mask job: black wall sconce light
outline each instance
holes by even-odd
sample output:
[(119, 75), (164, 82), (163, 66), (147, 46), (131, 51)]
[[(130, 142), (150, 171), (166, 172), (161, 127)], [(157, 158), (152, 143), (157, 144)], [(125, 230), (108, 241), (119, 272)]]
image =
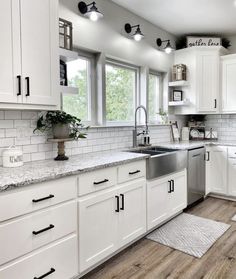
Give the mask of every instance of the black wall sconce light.
[(138, 25), (131, 26), (129, 23), (126, 23), (124, 28), (126, 32), (126, 33), (130, 34), (132, 30), (132, 29), (137, 27), (137, 28), (133, 35), (131, 36), (133, 37), (135, 41), (141, 41), (144, 36), (144, 35), (141, 31), (139, 23)]
[(82, 14), (86, 17), (93, 21), (96, 21), (103, 17), (103, 14), (100, 12), (98, 10), (95, 2), (89, 3), (91, 4), (86, 4), (86, 3), (82, 1), (78, 3), (78, 8), (81, 14)]
[(176, 50), (171, 46), (170, 41), (171, 40), (161, 40), (159, 37), (156, 41), (158, 47), (161, 47), (162, 43), (168, 42), (167, 43), (166, 45), (163, 49), (167, 54), (169, 54), (173, 51)]

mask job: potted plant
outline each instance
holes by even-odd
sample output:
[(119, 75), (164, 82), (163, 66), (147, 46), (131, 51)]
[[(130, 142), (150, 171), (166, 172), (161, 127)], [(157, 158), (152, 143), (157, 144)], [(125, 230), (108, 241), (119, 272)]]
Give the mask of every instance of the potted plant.
[(41, 132), (43, 132), (51, 130), (53, 134), (53, 138), (56, 139), (66, 139), (71, 138), (76, 140), (80, 138), (86, 138), (86, 133), (81, 132), (81, 128), (84, 128), (84, 125), (82, 124), (80, 119), (65, 112), (61, 111), (49, 111), (45, 114), (42, 114), (37, 121), (36, 127), (34, 130), (34, 132), (38, 130)]

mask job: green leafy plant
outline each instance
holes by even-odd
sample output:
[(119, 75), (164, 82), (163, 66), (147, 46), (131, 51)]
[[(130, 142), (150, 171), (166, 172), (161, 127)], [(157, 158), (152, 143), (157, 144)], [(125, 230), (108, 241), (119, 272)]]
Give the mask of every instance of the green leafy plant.
[(55, 125), (60, 124), (65, 124), (69, 125), (70, 129), (70, 133), (69, 137), (74, 139), (85, 138), (87, 134), (82, 132), (81, 131), (82, 128), (88, 129), (88, 127), (86, 127), (81, 123), (81, 119), (66, 113), (63, 111), (49, 111), (41, 115), (37, 121), (36, 127), (33, 132), (38, 131), (43, 132), (47, 131), (52, 130)]

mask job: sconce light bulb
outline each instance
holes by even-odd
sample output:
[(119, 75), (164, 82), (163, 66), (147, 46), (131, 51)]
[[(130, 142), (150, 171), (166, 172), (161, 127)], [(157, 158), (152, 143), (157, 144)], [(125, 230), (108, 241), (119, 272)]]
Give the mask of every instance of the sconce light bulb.
[(142, 40), (143, 36), (140, 34), (135, 34), (134, 36), (134, 40), (139, 42), (140, 41)]
[(173, 49), (171, 47), (167, 47), (166, 49), (165, 47), (165, 51), (168, 55), (169, 54), (171, 53)]
[(95, 22), (96, 21), (98, 20), (98, 16), (97, 12), (93, 11), (92, 11), (89, 16), (90, 20)]

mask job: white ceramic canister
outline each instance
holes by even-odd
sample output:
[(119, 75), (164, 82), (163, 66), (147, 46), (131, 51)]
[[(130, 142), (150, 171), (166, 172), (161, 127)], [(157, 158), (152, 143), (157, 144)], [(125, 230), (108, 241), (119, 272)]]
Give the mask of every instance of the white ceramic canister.
[(3, 150), (2, 154), (3, 162), (3, 167), (7, 167), (9, 168), (14, 167), (18, 167), (23, 165), (23, 153), (21, 149), (14, 147), (16, 146), (12, 146), (7, 149)]

